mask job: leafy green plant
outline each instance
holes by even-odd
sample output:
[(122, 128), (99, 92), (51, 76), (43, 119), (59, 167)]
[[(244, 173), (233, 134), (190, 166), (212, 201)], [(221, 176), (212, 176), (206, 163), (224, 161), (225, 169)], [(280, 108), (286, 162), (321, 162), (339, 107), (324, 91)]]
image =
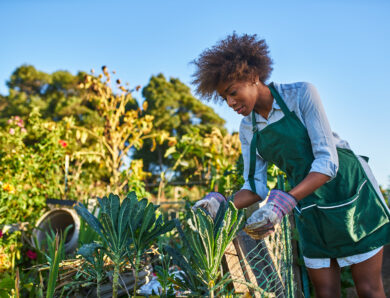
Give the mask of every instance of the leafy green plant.
[(69, 226), (65, 229), (64, 233), (59, 235), (57, 232), (54, 236), (54, 233), (51, 229), (51, 235), (47, 232), (47, 239), (49, 239), (52, 241), (48, 241), (48, 245), (49, 255), (48, 259), (50, 266), (49, 276), (48, 281), (46, 294), (46, 298), (50, 298), (54, 297), (55, 289), (57, 283), (57, 279), (59, 270), (59, 266), (61, 262), (65, 256), (65, 252), (64, 245), (67, 233), (71, 228), (73, 226)]
[(202, 295), (207, 294), (211, 297), (214, 297), (214, 291), (227, 281), (227, 276), (222, 276), (221, 267), (221, 263), (223, 255), (228, 244), (232, 241), (243, 222), (244, 218), (244, 214), (242, 210), (237, 210), (230, 200), (228, 203), (221, 205), (214, 221), (205, 211), (199, 208), (195, 211), (188, 209), (189, 217), (184, 226), (184, 231), (178, 222), (177, 227), (183, 244), (183, 248), (182, 252), (170, 246), (166, 247), (167, 252), (171, 255), (173, 262), (182, 269), (185, 273), (174, 280), (181, 287), (189, 290), (195, 295)]
[(112, 194), (99, 200), (100, 208), (99, 219), (94, 216), (85, 208), (83, 204), (79, 203), (74, 207), (78, 213), (90, 226), (93, 230), (99, 234), (102, 243), (100, 248), (101, 252), (105, 254), (110, 258), (114, 265), (113, 280), (113, 297), (117, 297), (117, 290), (120, 270), (128, 260), (133, 267), (135, 278), (135, 286), (134, 291), (136, 294), (136, 285), (138, 281), (138, 272), (140, 268), (141, 260), (143, 254), (157, 238), (158, 236), (171, 230), (174, 226), (173, 222), (169, 222), (163, 223), (161, 214), (156, 220), (156, 209), (159, 207), (149, 203), (147, 199), (138, 200), (135, 192), (130, 192), (122, 202), (121, 205), (119, 196)]
[(134, 269), (135, 278), (134, 297), (136, 294), (138, 278), (138, 274), (140, 267), (142, 256), (158, 237), (172, 230), (175, 226), (174, 221), (164, 221), (161, 213), (158, 217), (156, 213), (158, 206), (148, 203), (148, 199), (143, 199), (138, 201), (134, 195), (131, 200), (132, 206), (129, 216), (129, 227), (131, 238), (131, 244), (128, 248), (128, 258)]
[(130, 193), (123, 201), (121, 205), (119, 196), (112, 194), (99, 200), (101, 211), (100, 209), (99, 219), (92, 215), (83, 204), (79, 203), (74, 207), (77, 212), (89, 225), (94, 231), (98, 233), (102, 241), (104, 253), (107, 254), (114, 264), (113, 281), (113, 297), (117, 297), (117, 288), (120, 269), (124, 264), (126, 260), (126, 248), (130, 243), (130, 233), (128, 227), (128, 221), (131, 205), (131, 200), (130, 198), (135, 196), (135, 193)]
[(159, 265), (155, 265), (154, 268), (156, 272), (157, 278), (161, 286), (161, 293), (155, 293), (156, 295), (160, 294), (161, 297), (175, 297), (174, 286), (173, 282), (175, 277), (173, 273), (169, 271), (172, 264), (171, 256), (165, 251), (163, 241), (159, 241), (158, 246), (160, 253), (158, 257), (159, 261)]
[(85, 244), (78, 250), (78, 254), (85, 258), (86, 261), (83, 265), (83, 273), (94, 280), (96, 280), (96, 287), (97, 297), (100, 298), (101, 296), (100, 292), (101, 283), (105, 276), (104, 265), (104, 255), (101, 244), (95, 243), (88, 243), (90, 244)]

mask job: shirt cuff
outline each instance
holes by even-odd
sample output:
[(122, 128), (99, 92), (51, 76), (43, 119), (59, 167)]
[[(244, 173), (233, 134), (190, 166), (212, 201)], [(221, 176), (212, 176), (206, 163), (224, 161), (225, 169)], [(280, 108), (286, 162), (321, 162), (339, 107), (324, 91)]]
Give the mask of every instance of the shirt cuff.
[(335, 178), (337, 174), (338, 169), (338, 165), (328, 159), (321, 158), (319, 159), (315, 159), (312, 164), (311, 168), (309, 172), (317, 172), (328, 176), (331, 178), (326, 182), (329, 182)]
[[(255, 180), (256, 194), (260, 196), (261, 200), (259, 201), (261, 201), (265, 200), (268, 194), (269, 190), (264, 183), (260, 182)], [(241, 190), (248, 190), (252, 191), (249, 181), (245, 181), (244, 185), (242, 186)]]

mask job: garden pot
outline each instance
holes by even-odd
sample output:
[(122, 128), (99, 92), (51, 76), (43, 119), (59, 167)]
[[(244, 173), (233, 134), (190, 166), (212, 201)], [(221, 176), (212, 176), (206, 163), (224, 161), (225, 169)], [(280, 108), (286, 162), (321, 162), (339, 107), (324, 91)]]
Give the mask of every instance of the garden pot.
[(72, 252), (76, 249), (78, 245), (78, 241), (80, 225), (80, 219), (75, 210), (66, 208), (56, 208), (51, 210), (46, 213), (37, 221), (35, 229), (33, 230), (32, 239), (35, 246), (34, 238), (36, 237), (39, 247), (46, 246), (46, 234), (51, 228), (54, 232), (63, 233), (68, 226), (72, 225), (72, 228), (68, 232), (64, 245), (65, 253), (68, 254)]

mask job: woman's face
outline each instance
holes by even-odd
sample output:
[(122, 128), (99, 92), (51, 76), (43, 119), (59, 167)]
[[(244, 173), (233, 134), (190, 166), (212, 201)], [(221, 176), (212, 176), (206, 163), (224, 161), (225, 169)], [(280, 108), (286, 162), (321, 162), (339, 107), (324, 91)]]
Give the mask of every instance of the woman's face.
[(217, 91), (220, 96), (226, 100), (227, 104), (239, 114), (246, 116), (250, 114), (254, 108), (257, 100), (258, 94), (257, 84), (252, 82), (242, 81), (238, 81), (236, 82), (232, 82), (220, 83), (217, 88)]

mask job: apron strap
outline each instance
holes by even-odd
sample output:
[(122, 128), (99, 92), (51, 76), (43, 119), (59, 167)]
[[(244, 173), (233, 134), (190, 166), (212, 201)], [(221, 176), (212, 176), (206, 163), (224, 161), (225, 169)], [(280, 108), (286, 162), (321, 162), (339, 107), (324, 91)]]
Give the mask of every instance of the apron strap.
[(273, 82), (271, 82), (268, 86), (272, 94), (272, 95), (275, 99), (278, 104), (281, 108), (285, 116), (287, 116), (290, 112), (290, 111), (280, 95), (279, 94), (276, 89)]
[(250, 146), (250, 164), (248, 178), (252, 191), (252, 192), (256, 193), (256, 189), (254, 180), (254, 176), (256, 165), (256, 151), (258, 136), (258, 129), (256, 124), (255, 113), (256, 112), (252, 111), (252, 127), (253, 135)]
[[(255, 113), (256, 112), (252, 111), (252, 126), (253, 136), (250, 145), (250, 164), (248, 178), (250, 186), (253, 192), (256, 193), (256, 189), (254, 180), (254, 176), (256, 165), (256, 154), (258, 139), (259, 138), (258, 134), (258, 130), (256, 122)], [(290, 111), (285, 103), (277, 91), (273, 83), (273, 82), (268, 85), (268, 86), (273, 96), (278, 104), (281, 108), (285, 116), (289, 115)]]

